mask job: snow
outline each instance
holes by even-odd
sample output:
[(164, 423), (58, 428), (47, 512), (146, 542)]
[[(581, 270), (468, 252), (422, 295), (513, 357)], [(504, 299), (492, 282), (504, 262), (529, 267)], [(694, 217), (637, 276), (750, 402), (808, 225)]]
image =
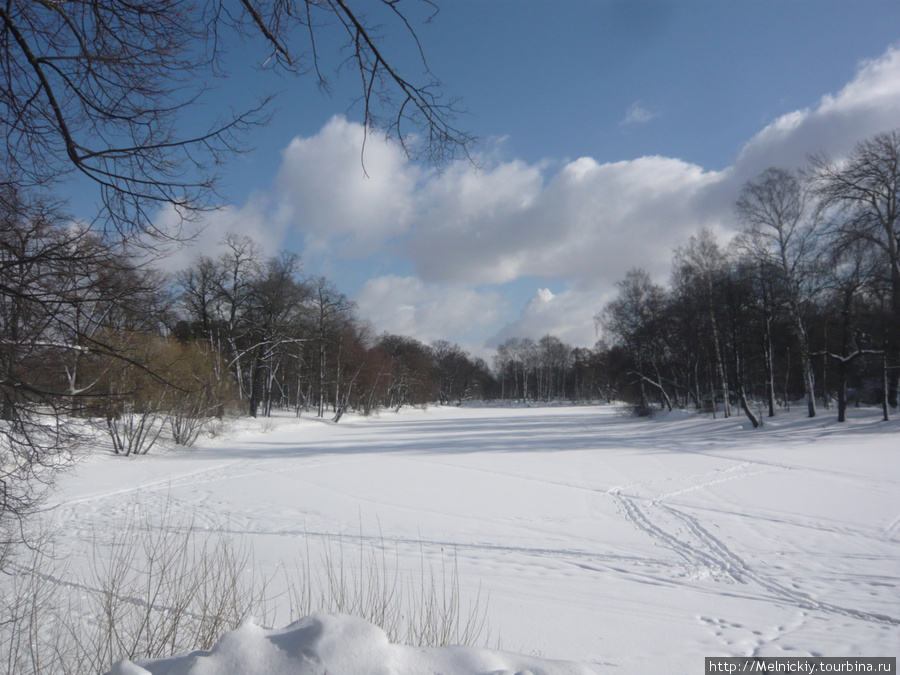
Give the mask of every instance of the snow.
[(389, 411), (369, 419), (347, 416), (338, 425), (308, 417), (234, 421), (231, 430), (197, 446), (130, 459), (94, 453), (61, 481), (51, 517), (59, 532), (57, 548), (74, 560), (90, 556), (89, 537), (112, 537), (136, 496), (145, 507), (169, 505), (192, 514), (200, 527), (221, 528), (253, 544), (255, 569), (268, 575), (336, 540), (349, 560), (364, 546), (383, 541), (399, 568), (413, 571), (451, 559), (457, 563), (463, 605), (481, 593), (488, 601), (488, 622), (503, 651), (472, 647), (416, 648), (390, 643), (382, 630), (352, 617), (318, 614), (273, 631), (249, 622), (223, 637), (212, 650), (151, 662), (117, 664), (111, 672), (120, 675), (354, 673), (613, 673), (702, 672), (704, 656), (886, 656), (900, 653), (900, 424), (880, 422), (880, 411), (852, 410), (850, 422), (840, 426), (829, 411), (810, 421), (799, 411), (781, 415), (755, 431), (743, 417), (720, 419), (681, 413), (634, 420), (615, 406), (484, 407)]
[(142, 668), (128, 661), (118, 662), (108, 675), (303, 675), (319, 675), (325, 673), (346, 673), (356, 675), (419, 675), (425, 673), (515, 675), (590, 675), (593, 671), (577, 664), (551, 661), (491, 650), (454, 646), (439, 648), (418, 648), (390, 644), (385, 633), (367, 622), (349, 616), (317, 614), (300, 620), (281, 630), (267, 630), (248, 622), (226, 635), (209, 651), (200, 651), (174, 658), (152, 661)]

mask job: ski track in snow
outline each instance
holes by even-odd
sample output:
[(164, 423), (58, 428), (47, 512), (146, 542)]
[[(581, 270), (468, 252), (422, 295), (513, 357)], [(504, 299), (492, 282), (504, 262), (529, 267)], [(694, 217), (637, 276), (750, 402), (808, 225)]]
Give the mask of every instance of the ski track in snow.
[[(701, 525), (698, 519), (672, 507), (659, 504), (659, 499), (653, 500), (647, 509), (642, 509), (636, 498), (619, 493), (614, 494), (626, 516), (636, 527), (678, 554), (693, 568), (710, 570), (714, 578), (723, 579), (729, 583), (747, 584), (752, 582), (770, 592), (774, 601), (794, 604), (803, 609), (819, 611), (828, 614), (837, 614), (888, 625), (900, 625), (900, 619), (881, 614), (861, 611), (815, 600), (805, 593), (793, 590), (756, 572), (740, 557), (718, 538)], [(685, 524), (692, 538), (680, 537), (673, 533), (672, 519), (665, 519), (664, 514), (674, 517), (674, 522)]]
[[(195, 526), (250, 538), (264, 552), (258, 563), (273, 568), (300, 541), (338, 541), (348, 552), (366, 546), (395, 548), (400, 565), (414, 568), (449, 551), (458, 559), (466, 590), (483, 584), (492, 598), (491, 625), (504, 636), (504, 647), (609, 664), (633, 673), (667, 670), (666, 650), (685, 649), (701, 667), (703, 655), (825, 654), (838, 643), (844, 651), (900, 647), (900, 620), (891, 609), (900, 605), (900, 558), (900, 514), (832, 515), (803, 502), (777, 501), (783, 484), (856, 490), (884, 480), (886, 492), (900, 484), (896, 459), (884, 469), (844, 462), (841, 429), (800, 421), (758, 433), (745, 431), (734, 420), (682, 419), (652, 422), (628, 420), (605, 408), (445, 410), (365, 420), (346, 419), (338, 426), (286, 420), (283, 433), (216, 439), (194, 452), (148, 460), (145, 478), (62, 499), (52, 518), (68, 545), (77, 550), (87, 532), (112, 527), (133, 504), (192, 513)], [(91, 484), (91, 471), (116, 471), (120, 461), (94, 461), (71, 481)], [(545, 625), (537, 608), (552, 599), (556, 631)], [(879, 436), (867, 427), (865, 440), (893, 446), (897, 434)], [(814, 444), (829, 444), (826, 463), (805, 453)], [(422, 500), (406, 499), (413, 487), (423, 488)], [(403, 481), (433, 481), (433, 490)], [(645, 645), (648, 633), (656, 635), (659, 647)], [(521, 608), (535, 605), (532, 620)], [(827, 545), (821, 556), (806, 553)]]
[(898, 515), (888, 526), (885, 530), (885, 537), (890, 540), (897, 540), (897, 536), (900, 531), (900, 515)]

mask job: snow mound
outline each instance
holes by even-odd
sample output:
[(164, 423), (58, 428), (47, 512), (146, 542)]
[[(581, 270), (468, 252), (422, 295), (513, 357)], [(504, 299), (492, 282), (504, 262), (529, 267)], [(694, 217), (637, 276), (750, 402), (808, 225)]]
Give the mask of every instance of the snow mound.
[(459, 646), (423, 648), (392, 644), (383, 630), (361, 619), (342, 615), (314, 614), (279, 630), (266, 630), (249, 621), (225, 635), (208, 651), (198, 651), (170, 658), (146, 661), (136, 664), (129, 661), (118, 661), (106, 675), (321, 675), (325, 673), (340, 675), (420, 675), (424, 673), (441, 673), (447, 675), (596, 675), (597, 671), (581, 664), (547, 660), (491, 650)]

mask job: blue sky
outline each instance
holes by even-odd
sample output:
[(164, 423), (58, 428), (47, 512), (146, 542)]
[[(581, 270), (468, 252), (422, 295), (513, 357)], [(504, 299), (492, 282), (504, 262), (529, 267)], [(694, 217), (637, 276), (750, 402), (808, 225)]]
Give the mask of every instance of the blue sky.
[[(327, 275), (358, 304), (359, 314), (376, 328), (426, 340), (449, 339), (482, 356), (505, 337), (554, 334), (576, 346), (590, 346), (597, 339), (593, 317), (612, 296), (615, 281), (633, 266), (643, 266), (660, 282), (668, 277), (672, 249), (705, 225), (727, 237), (734, 227), (731, 208), (741, 184), (771, 165), (797, 167), (810, 152), (846, 153), (856, 141), (900, 124), (900, 10), (900, 3), (869, 0), (692, 0), (665, 2), (581, 0), (445, 0), (433, 21), (417, 27), (431, 69), (468, 111), (459, 124), (480, 137), (481, 170), (464, 163), (436, 172), (406, 159), (394, 145), (369, 137), (364, 177), (360, 164), (360, 111), (349, 106), (356, 82), (348, 73), (334, 78), (332, 95), (322, 95), (312, 83), (254, 69), (266, 57), (247, 46), (231, 54), (232, 73), (206, 101), (209, 112), (226, 103), (241, 107), (262, 91), (278, 91), (272, 122), (248, 139), (255, 148), (226, 167), (222, 192), (226, 209), (210, 217), (195, 246), (178, 253), (164, 265), (177, 270), (198, 253), (214, 253), (216, 243), (229, 229), (256, 236), (270, 252), (284, 247), (300, 253), (307, 272)], [(421, 70), (400, 41), (387, 43), (411, 74)]]

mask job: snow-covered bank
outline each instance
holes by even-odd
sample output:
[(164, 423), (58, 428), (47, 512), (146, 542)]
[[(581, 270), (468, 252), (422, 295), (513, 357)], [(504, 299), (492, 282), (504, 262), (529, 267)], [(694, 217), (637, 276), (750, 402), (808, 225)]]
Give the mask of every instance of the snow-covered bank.
[(266, 630), (248, 622), (223, 637), (211, 650), (143, 663), (141, 667), (129, 661), (118, 662), (107, 675), (313, 675), (336, 674), (361, 675), (423, 675), (431, 673), (446, 675), (591, 675), (597, 671), (578, 664), (554, 661), (484, 649), (458, 646), (435, 648), (417, 648), (389, 643), (385, 632), (362, 620), (346, 616), (314, 615), (300, 620), (282, 630)]
[(340, 542), (347, 560), (355, 559), (359, 546), (386, 543), (391, 563), (406, 571), (440, 565), (450, 555), (456, 560), (463, 603), (480, 592), (489, 599), (489, 622), (504, 651), (590, 663), (602, 673), (701, 672), (704, 655), (895, 655), (900, 646), (900, 426), (879, 422), (878, 411), (855, 410), (848, 425), (791, 412), (752, 432), (744, 418), (713, 419), (681, 414), (636, 421), (609, 407), (538, 408), (429, 408), (364, 419), (347, 417), (338, 425), (307, 418), (235, 423), (231, 433), (207, 440), (197, 449), (129, 459), (98, 456), (86, 460), (61, 483), (54, 520), (60, 530), (58, 547), (74, 561), (89, 555), (84, 542), (92, 536), (110, 537), (137, 496), (146, 508), (169, 503), (194, 514), (198, 527), (220, 527), (252, 542), (257, 570), (270, 575), (307, 553), (315, 566), (324, 540)]

